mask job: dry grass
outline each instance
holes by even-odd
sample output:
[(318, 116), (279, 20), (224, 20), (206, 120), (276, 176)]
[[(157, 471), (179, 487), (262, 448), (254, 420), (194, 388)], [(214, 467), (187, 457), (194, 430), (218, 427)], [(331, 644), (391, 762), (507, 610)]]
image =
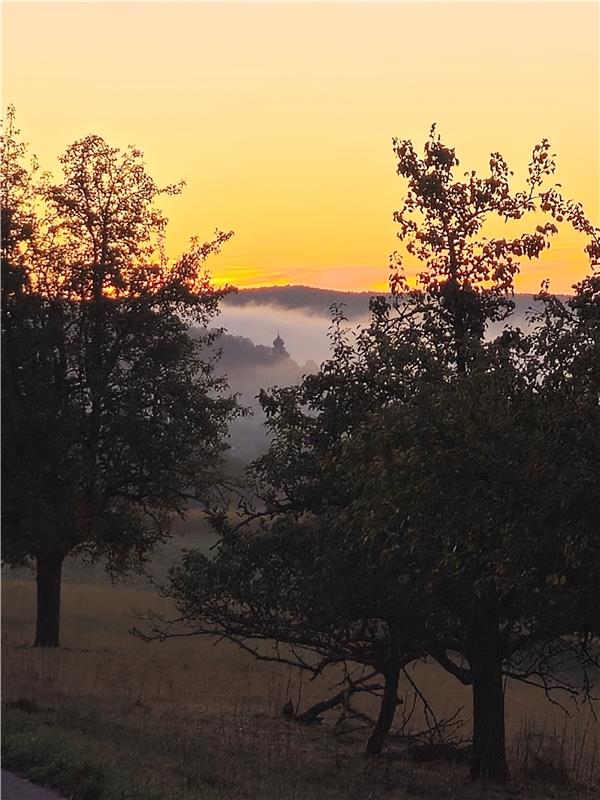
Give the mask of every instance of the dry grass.
[[(418, 764), (397, 757), (392, 746), (387, 758), (368, 763), (361, 755), (365, 734), (334, 738), (330, 726), (303, 726), (282, 720), (281, 710), (286, 700), (301, 697), (302, 708), (324, 697), (337, 676), (310, 682), (283, 666), (257, 662), (225, 641), (216, 646), (206, 640), (192, 639), (146, 644), (128, 633), (135, 621), (133, 610), (156, 609), (161, 603), (153, 592), (137, 588), (64, 582), (62, 648), (54, 651), (31, 648), (35, 601), (33, 580), (8, 577), (3, 580), (3, 689), (5, 701), (29, 701), (33, 708), (53, 709), (47, 722), (80, 737), (92, 737), (106, 764), (126, 757), (137, 768), (173, 786), (172, 796), (193, 797), (250, 797), (310, 800), (353, 798), (463, 798), (519, 796), (544, 798), (591, 797), (599, 785), (600, 725), (592, 720), (589, 709), (572, 707), (570, 718), (531, 687), (510, 683), (507, 687), (507, 726), (514, 783), (506, 790), (469, 786), (464, 766), (441, 762)], [(462, 705), (469, 716), (470, 692), (433, 665), (417, 665), (414, 675), (439, 717), (449, 716)]]

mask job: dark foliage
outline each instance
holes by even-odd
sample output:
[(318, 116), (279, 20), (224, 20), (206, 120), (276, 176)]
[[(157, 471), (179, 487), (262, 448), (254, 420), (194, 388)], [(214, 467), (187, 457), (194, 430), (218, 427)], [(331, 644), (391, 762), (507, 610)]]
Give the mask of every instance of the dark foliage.
[[(543, 184), (555, 169), (547, 141), (535, 147), (525, 188), (513, 193), (508, 168), (500, 154), (491, 155), (489, 176), (456, 180), (457, 157), (432, 131), (422, 159), (409, 141), (394, 142), (399, 172), (408, 182), (405, 204), (395, 215), (406, 251), (425, 264), (417, 291), (409, 289), (396, 253), (392, 283), (396, 298), (371, 301), (371, 324), (355, 336), (345, 328), (340, 310), (334, 315), (332, 358), (298, 386), (261, 393), (273, 440), (268, 453), (254, 464), (252, 475), (259, 500), (235, 525), (224, 515), (215, 519), (223, 538), (213, 560), (191, 551), (173, 574), (167, 593), (177, 600), (181, 616), (169, 622), (153, 619), (155, 635), (215, 635), (227, 637), (261, 657), (287, 661), (317, 672), (334, 661), (366, 663), (385, 676), (386, 688), (371, 752), (377, 752), (393, 720), (399, 667), (427, 655), (473, 689), (472, 778), (502, 781), (508, 777), (505, 752), (503, 679), (508, 676), (535, 683), (550, 692), (587, 692), (598, 657), (600, 590), (600, 406), (598, 281), (599, 233), (586, 219), (580, 207)], [(566, 221), (588, 235), (592, 274), (575, 287), (575, 297), (566, 303), (542, 290), (543, 311), (528, 334), (504, 324), (499, 337), (486, 339), (487, 331), (511, 317), (513, 280), (522, 257), (537, 258), (557, 231), (556, 222)], [(516, 222), (542, 210), (551, 219), (513, 238), (484, 238), (481, 228), (491, 215)], [(275, 651), (264, 653), (255, 640), (275, 640)]]
[(213, 243), (197, 243), (174, 264), (167, 263), (160, 241), (167, 222), (154, 204), (158, 195), (178, 193), (179, 187), (158, 188), (145, 171), (140, 152), (132, 148), (122, 152), (107, 145), (99, 136), (89, 136), (73, 144), (61, 159), (64, 182), (57, 184), (26, 165), (26, 150), (14, 126), (14, 110), (9, 110), (2, 146), (3, 195), (2, 262), (2, 459), (3, 558), (10, 564), (36, 562), (38, 575), (38, 645), (57, 645), (61, 563), (66, 555), (81, 551), (93, 558), (106, 556), (109, 569), (118, 571), (141, 564), (155, 543), (168, 535), (174, 514), (184, 514), (189, 499), (202, 500), (217, 477), (229, 420), (236, 412), (235, 400), (225, 395), (226, 384), (202, 353), (216, 334), (193, 339), (187, 334), (190, 320), (205, 327), (216, 312), (221, 294), (211, 287), (202, 262), (232, 235), (218, 232)]

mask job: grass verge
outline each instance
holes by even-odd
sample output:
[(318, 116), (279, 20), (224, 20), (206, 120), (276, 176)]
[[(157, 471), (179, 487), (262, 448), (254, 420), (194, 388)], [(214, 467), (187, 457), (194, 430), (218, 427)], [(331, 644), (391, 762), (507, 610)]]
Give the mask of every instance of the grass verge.
[[(2, 715), (2, 753), (3, 767), (40, 785), (52, 788), (75, 800), (216, 800), (223, 797), (223, 793), (211, 791), (208, 787), (190, 790), (174, 787), (171, 781), (168, 786), (161, 777), (154, 775), (151, 764), (140, 764), (135, 754), (140, 750), (139, 731), (137, 746), (134, 750), (123, 750), (124, 731), (114, 730), (115, 736), (107, 740), (105, 729), (101, 739), (83, 732), (75, 719), (72, 730), (63, 728), (52, 709), (38, 709), (30, 705), (25, 710), (6, 703)], [(155, 744), (146, 752), (151, 760), (157, 756)]]
[(251, 753), (236, 746), (234, 752), (217, 752), (206, 742), (188, 743), (184, 759), (177, 738), (158, 729), (143, 730), (93, 712), (79, 714), (74, 710), (41, 708), (28, 699), (3, 705), (3, 766), (21, 776), (60, 792), (72, 800), (239, 800), (246, 798), (266, 800), (360, 800), (385, 797), (394, 800), (504, 800), (517, 796), (521, 800), (581, 800), (597, 796), (591, 790), (554, 781), (537, 785), (479, 786), (468, 783), (465, 768), (438, 762), (424, 765), (392, 757), (375, 761), (331, 756), (320, 765), (311, 759), (293, 767), (287, 758), (280, 762), (241, 764)]

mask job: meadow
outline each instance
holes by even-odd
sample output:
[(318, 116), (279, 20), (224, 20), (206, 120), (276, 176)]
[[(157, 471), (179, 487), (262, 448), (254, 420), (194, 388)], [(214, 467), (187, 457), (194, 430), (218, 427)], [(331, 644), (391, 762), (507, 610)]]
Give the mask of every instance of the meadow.
[[(263, 798), (269, 800), (341, 800), (345, 798), (476, 798), (483, 797), (580, 798), (596, 796), (600, 783), (600, 723), (594, 719), (593, 710), (566, 699), (569, 717), (535, 688), (509, 681), (506, 688), (509, 749), (513, 780), (507, 788), (469, 785), (466, 765), (442, 758), (430, 759), (426, 748), (407, 747), (409, 739), (393, 736), (382, 759), (366, 759), (362, 753), (368, 729), (339, 723), (340, 709), (329, 712), (321, 725), (304, 725), (283, 718), (282, 709), (287, 700), (303, 709), (332, 693), (341, 675), (335, 672), (312, 681), (284, 665), (258, 661), (229, 643), (195, 638), (146, 643), (129, 633), (137, 623), (136, 612), (169, 608), (140, 578), (136, 585), (112, 585), (72, 568), (63, 585), (62, 648), (32, 649), (35, 607), (35, 581), (27, 573), (5, 573), (2, 586), (3, 747), (5, 766), (85, 800), (105, 798), (203, 800), (234, 798)], [(455, 740), (468, 736), (470, 692), (432, 664), (419, 664), (403, 679), (397, 725), (411, 702), (413, 680), (427, 697), (439, 720), (458, 712), (465, 725), (454, 732)], [(417, 711), (404, 733), (424, 728), (423, 716)], [(354, 704), (360, 710), (374, 712), (367, 697)]]

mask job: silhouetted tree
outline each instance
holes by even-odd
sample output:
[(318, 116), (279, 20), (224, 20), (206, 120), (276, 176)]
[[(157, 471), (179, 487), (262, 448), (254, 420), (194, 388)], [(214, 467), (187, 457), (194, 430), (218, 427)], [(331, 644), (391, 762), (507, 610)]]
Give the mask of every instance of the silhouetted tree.
[[(597, 659), (600, 551), (598, 360), (598, 279), (594, 274), (578, 286), (576, 297), (567, 306), (544, 294), (545, 311), (532, 334), (506, 328), (494, 342), (484, 338), (489, 325), (509, 318), (513, 281), (521, 257), (538, 257), (557, 229), (553, 220), (512, 238), (484, 238), (482, 228), (492, 215), (514, 224), (540, 209), (590, 235), (589, 255), (598, 263), (598, 234), (577, 204), (564, 201), (555, 186), (545, 189), (543, 181), (555, 171), (547, 141), (535, 147), (524, 191), (512, 192), (508, 167), (499, 154), (491, 156), (489, 177), (468, 173), (465, 182), (455, 179), (456, 155), (432, 132), (421, 159), (409, 141), (394, 142), (399, 173), (409, 181), (405, 204), (395, 215), (407, 252), (425, 263), (417, 290), (409, 291), (398, 254), (393, 261), (395, 300), (374, 300), (371, 325), (353, 336), (336, 317), (331, 359), (296, 387), (272, 390), (261, 397), (273, 438), (269, 452), (252, 466), (260, 503), (236, 526), (222, 522), (223, 539), (214, 561), (189, 552), (166, 592), (177, 600), (184, 634), (225, 635), (245, 646), (255, 637), (307, 648), (321, 658), (341, 658), (372, 664), (388, 681), (371, 752), (377, 752), (394, 717), (398, 665), (427, 654), (473, 689), (472, 779), (506, 780), (503, 676), (536, 682), (548, 690), (575, 689), (560, 666), (569, 657), (580, 667), (582, 689), (589, 689), (589, 668)], [(161, 635), (170, 635), (175, 628), (158, 624)]]
[(161, 247), (166, 220), (154, 203), (161, 194), (177, 194), (179, 185), (160, 189), (146, 172), (139, 149), (117, 150), (95, 135), (71, 144), (61, 159), (63, 181), (54, 185), (47, 176), (39, 180), (25, 165), (26, 150), (19, 140), (11, 108), (2, 145), (3, 196), (2, 293), (3, 558), (10, 564), (36, 562), (38, 594), (36, 646), (58, 645), (61, 566), (67, 554), (84, 553), (91, 558), (106, 556), (109, 570), (122, 570), (141, 563), (154, 545), (168, 534), (174, 516), (183, 514), (190, 498), (201, 499), (217, 475), (229, 420), (236, 410), (235, 400), (224, 395), (225, 381), (214, 377), (211, 363), (202, 357), (202, 348), (215, 334), (193, 339), (187, 334), (190, 321), (205, 326), (216, 313), (221, 293), (212, 289), (202, 263), (232, 235), (217, 232), (215, 240), (205, 245), (193, 240), (191, 249), (170, 265)]

